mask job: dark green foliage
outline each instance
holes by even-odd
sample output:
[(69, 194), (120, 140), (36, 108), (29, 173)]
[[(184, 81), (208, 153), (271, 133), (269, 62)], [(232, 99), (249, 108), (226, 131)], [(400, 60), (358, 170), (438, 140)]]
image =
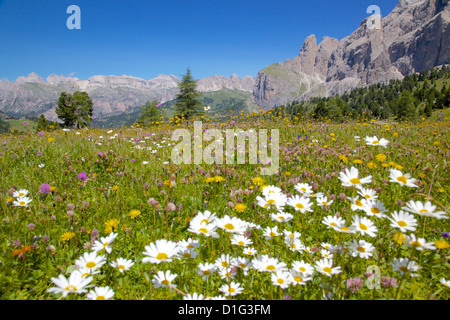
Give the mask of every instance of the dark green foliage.
[(189, 67), (186, 74), (183, 77), (181, 81), (178, 85), (180, 91), (176, 98), (175, 111), (176, 115), (180, 117), (183, 116), (183, 118), (189, 120), (196, 116), (203, 114), (202, 102), (199, 100), (200, 96), (196, 89), (196, 82), (192, 76)]
[(313, 98), (308, 101), (299, 102), (295, 101), (287, 105), (277, 107), (285, 110), (286, 115), (292, 119), (297, 116), (298, 120), (303, 117), (317, 119), (329, 118), (334, 121), (340, 121), (344, 119), (362, 117), (366, 119), (387, 119), (393, 117), (399, 121), (414, 121), (420, 116), (430, 117), (434, 109), (442, 109), (450, 106), (450, 87), (448, 83), (450, 76), (450, 66), (444, 66), (428, 71), (423, 71), (417, 74), (405, 76), (403, 80), (392, 80), (387, 83), (379, 83), (366, 87), (356, 88), (339, 96), (324, 98)]
[(73, 94), (72, 98), (74, 103), (75, 108), (74, 112), (77, 118), (77, 128), (89, 127), (92, 120), (93, 112), (93, 103), (91, 99), (87, 93), (78, 91)]
[(62, 92), (60, 97), (56, 108), (55, 111), (59, 119), (63, 121), (62, 127), (69, 128), (74, 126), (76, 122), (77, 118), (75, 114), (75, 106), (72, 97), (70, 93)]
[(42, 115), (35, 121), (37, 122), (36, 131), (51, 131), (56, 129), (60, 127), (59, 123), (47, 120), (44, 114), (40, 114)]
[(149, 126), (154, 123), (160, 121), (162, 114), (161, 110), (158, 105), (158, 101), (155, 100), (151, 102), (147, 101), (144, 106), (140, 107), (141, 111), (141, 114), (137, 121), (137, 123), (141, 126)]
[(92, 120), (93, 110), (93, 103), (91, 99), (87, 93), (78, 91), (71, 95), (65, 92), (62, 92), (60, 97), (55, 111), (59, 119), (63, 121), (62, 126), (66, 128), (70, 128), (76, 125), (77, 128), (89, 127)]
[(0, 133), (6, 133), (10, 131), (10, 126), (8, 122), (4, 121), (1, 118), (0, 120)]

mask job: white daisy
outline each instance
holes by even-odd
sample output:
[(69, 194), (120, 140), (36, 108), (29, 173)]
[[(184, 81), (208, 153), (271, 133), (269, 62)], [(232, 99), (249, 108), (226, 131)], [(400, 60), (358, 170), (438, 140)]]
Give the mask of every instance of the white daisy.
[(172, 274), (170, 270), (165, 271), (167, 272), (162, 271), (158, 271), (157, 273), (152, 280), (153, 285), (154, 283), (154, 288), (167, 287), (176, 287), (176, 285), (172, 283), (173, 281), (177, 276), (177, 274)]
[(231, 217), (227, 215), (226, 215), (222, 218), (216, 218), (216, 223), (217, 227), (226, 231), (226, 232), (233, 233), (244, 233), (246, 230), (246, 223), (242, 220), (236, 217)]
[(294, 187), (294, 189), (303, 195), (305, 195), (313, 193), (312, 186), (306, 183), (297, 183)]
[(416, 226), (418, 225), (417, 221), (412, 214), (400, 210), (399, 212), (395, 211), (392, 214), (392, 218), (388, 218), (391, 222), (390, 226), (395, 228), (399, 228), (401, 232), (403, 232), (412, 231), (412, 232), (416, 231)]
[(278, 270), (278, 271), (271, 274), (271, 278), (272, 284), (273, 284), (280, 287), (281, 289), (285, 289), (289, 287), (289, 286), (292, 282), (292, 277), (290, 273), (286, 271)]
[(252, 260), (253, 266), (255, 269), (261, 272), (275, 272), (281, 270), (286, 270), (286, 263), (278, 261), (278, 259), (269, 257), (268, 255), (260, 255), (258, 256)]
[(134, 262), (132, 260), (121, 258), (120, 257), (115, 260), (117, 261), (111, 261), (110, 264), (111, 267), (116, 268), (118, 269), (120, 273), (127, 271), (134, 265)]
[(344, 172), (340, 172), (339, 175), (339, 179), (341, 180), (341, 184), (346, 187), (351, 187), (353, 186), (359, 189), (361, 189), (363, 184), (370, 183), (372, 180), (372, 176), (368, 176), (364, 178), (359, 178), (359, 172), (357, 168), (351, 166), (350, 171), (347, 167)]
[(314, 269), (312, 265), (302, 260), (303, 261), (294, 261), (292, 264), (291, 268), (293, 271), (297, 271), (302, 273), (306, 275), (311, 275), (314, 273)]
[(433, 242), (428, 242), (423, 238), (418, 238), (413, 234), (405, 236), (406, 240), (406, 245), (415, 248), (415, 249), (420, 251), (425, 250), (436, 250), (436, 248)]
[(294, 285), (306, 285), (306, 282), (312, 280), (312, 277), (309, 275), (305, 273), (298, 271), (292, 270), (290, 271), (291, 277), (291, 284)]
[(242, 293), (244, 289), (241, 285), (240, 283), (237, 283), (233, 281), (229, 284), (225, 284), (220, 287), (219, 290), (220, 291), (226, 295), (224, 296), (235, 296)]
[(201, 276), (202, 276), (203, 280), (205, 280), (213, 273), (217, 270), (217, 268), (215, 264), (210, 263), (206, 262), (207, 263), (200, 263), (198, 266), (197, 274)]
[(296, 195), (288, 199), (287, 204), (295, 209), (295, 211), (299, 211), (302, 213), (308, 212), (312, 212), (313, 210), (311, 209), (312, 203), (309, 198), (300, 196)]
[(361, 258), (368, 259), (372, 256), (373, 256), (372, 252), (375, 248), (374, 247), (371, 243), (367, 242), (364, 240), (355, 240), (355, 239), (349, 244), (348, 248), (352, 251), (352, 256)]
[(354, 227), (355, 231), (361, 233), (364, 237), (365, 233), (371, 237), (375, 237), (378, 230), (376, 226), (374, 224), (370, 219), (363, 217), (358, 216), (360, 215), (355, 215), (354, 217), (353, 215), (353, 220), (352, 227)]
[(19, 206), (23, 207), (27, 207), (28, 205), (32, 200), (29, 198), (25, 196), (20, 197), (16, 198), (17, 199), (13, 201), (13, 206), (15, 207)]
[(106, 286), (107, 287), (95, 287), (94, 290), (90, 291), (87, 295), (86, 300), (108, 300), (112, 299), (115, 293), (114, 292), (110, 287)]
[(47, 292), (56, 294), (61, 293), (64, 299), (69, 293), (75, 293), (79, 294), (87, 292), (88, 285), (93, 281), (93, 276), (86, 277), (82, 277), (82, 274), (78, 270), (74, 270), (70, 275), (68, 279), (64, 276), (60, 275), (56, 278), (52, 277), (51, 280), (57, 287), (49, 288)]
[(400, 184), (402, 186), (414, 187), (418, 187), (419, 186), (414, 183), (417, 181), (415, 178), (411, 178), (410, 173), (404, 174), (399, 170), (395, 169), (390, 169), (390, 177), (389, 175), (390, 180), (388, 181)]
[(430, 201), (426, 201), (425, 204), (419, 201), (410, 200), (402, 209), (409, 212), (420, 215), (420, 216), (437, 218), (438, 220), (443, 219), (447, 219), (449, 218), (447, 214), (443, 211), (434, 212), (437, 208), (437, 206), (433, 205)]
[(395, 271), (399, 271), (402, 276), (408, 273), (411, 277), (415, 277), (420, 276), (416, 273), (420, 268), (420, 267), (416, 262), (412, 261), (411, 261), (407, 258), (399, 258), (401, 259), (394, 258), (394, 260), (391, 264)]
[(155, 243), (151, 243), (147, 246), (145, 246), (145, 252), (142, 253), (147, 256), (149, 256), (142, 259), (142, 262), (147, 262), (159, 264), (163, 262), (171, 262), (178, 257), (179, 248), (175, 242), (169, 241), (165, 239), (161, 239), (156, 241)]
[(367, 137), (363, 139), (365, 140), (367, 145), (380, 146), (386, 148), (389, 142), (389, 141), (384, 138), (379, 139), (377, 136), (372, 136), (374, 137), (365, 136)]
[(332, 275), (341, 273), (341, 267), (339, 266), (333, 268), (333, 259), (324, 258), (322, 259), (317, 261), (315, 267), (316, 271), (329, 277), (333, 276)]
[(90, 273), (91, 272), (95, 271), (100, 268), (106, 263), (106, 259), (105, 256), (101, 255), (102, 256), (97, 256), (97, 252), (93, 251), (95, 252), (85, 252), (80, 258), (75, 261), (75, 265), (79, 268), (83, 268), (88, 269)]
[(112, 249), (111, 244), (115, 239), (118, 235), (118, 233), (111, 232), (107, 237), (101, 237), (100, 241), (98, 240), (96, 240), (92, 247), (92, 250), (96, 252), (98, 252), (104, 249), (108, 254), (111, 253)]

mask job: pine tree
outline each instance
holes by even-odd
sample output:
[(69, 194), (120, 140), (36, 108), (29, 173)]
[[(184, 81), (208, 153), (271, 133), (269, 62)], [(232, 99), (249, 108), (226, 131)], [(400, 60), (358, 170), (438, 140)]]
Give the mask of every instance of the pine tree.
[(158, 121), (162, 115), (162, 114), (161, 110), (157, 107), (158, 103), (159, 102), (155, 100), (151, 102), (147, 101), (144, 106), (140, 107), (141, 111), (141, 114), (137, 121), (137, 123), (141, 126), (149, 126), (153, 123)]
[(77, 128), (89, 127), (92, 120), (93, 110), (93, 103), (91, 99), (87, 93), (78, 91), (72, 95), (66, 92), (62, 92), (57, 104), (55, 111), (59, 119), (63, 121), (62, 126), (68, 128), (72, 127), (76, 124)]
[(398, 103), (398, 107), (396, 115), (397, 116), (397, 120), (401, 121), (402, 120), (408, 120), (412, 121), (416, 120), (417, 116), (417, 109), (415, 103), (416, 102), (414, 97), (411, 92), (412, 91), (406, 90), (404, 91), (403, 91), (397, 103)]
[(93, 112), (93, 103), (91, 99), (87, 93), (78, 91), (73, 94), (72, 98), (74, 102), (75, 109), (74, 112), (77, 117), (77, 128), (89, 127), (92, 120)]
[(75, 113), (75, 108), (74, 103), (72, 97), (69, 93), (65, 92), (62, 92), (58, 101), (57, 107), (56, 107), (55, 111), (59, 119), (63, 121), (62, 127), (69, 128), (74, 126), (77, 120), (77, 117)]
[(203, 105), (201, 101), (199, 101), (200, 93), (197, 92), (196, 87), (196, 82), (192, 76), (189, 68), (188, 67), (187, 72), (183, 77), (182, 80), (178, 85), (180, 91), (176, 98), (175, 111), (177, 116), (181, 117), (182, 116), (186, 119), (191, 119), (194, 117), (203, 113), (202, 106)]

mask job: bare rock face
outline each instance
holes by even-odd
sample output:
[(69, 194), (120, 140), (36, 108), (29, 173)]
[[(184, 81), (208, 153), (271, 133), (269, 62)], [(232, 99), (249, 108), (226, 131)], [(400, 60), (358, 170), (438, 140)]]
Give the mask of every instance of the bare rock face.
[[(261, 71), (258, 77), (254, 92), (255, 103), (267, 108), (276, 105), (275, 100), (287, 102), (304, 100), (313, 97), (324, 97), (337, 94), (341, 94), (354, 88), (382, 82), (387, 82), (392, 79), (402, 79), (405, 75), (431, 69), (436, 66), (450, 63), (450, 7), (447, 0), (400, 0), (392, 12), (384, 18), (380, 18), (380, 28), (375, 28), (370, 24), (372, 16), (364, 19), (356, 30), (350, 35), (339, 41), (325, 37), (316, 50), (314, 46), (314, 38), (310, 35), (302, 47), (300, 55), (286, 63), (295, 66), (280, 68), (276, 77), (284, 79), (284, 82), (294, 82), (286, 92), (286, 87), (273, 79), (268, 80), (263, 74), (267, 68)], [(300, 70), (308, 75), (323, 75), (325, 79), (314, 84), (305, 92), (294, 97), (292, 87), (301, 85), (296, 77), (291, 76), (292, 69)], [(265, 88), (269, 88), (270, 93), (260, 92)], [(316, 51), (314, 62), (310, 60)], [(261, 81), (272, 82), (267, 84)]]
[(326, 36), (318, 46), (315, 35), (310, 35), (304, 42), (301, 48), (299, 55), (282, 63), (274, 64), (267, 67), (258, 73), (253, 92), (254, 102), (263, 108), (267, 108), (286, 103), (290, 101), (295, 97), (303, 95), (316, 85), (324, 82), (328, 66), (328, 61), (331, 54), (338, 45), (338, 40)]
[(240, 78), (234, 73), (228, 78), (223, 76), (217, 75), (204, 78), (197, 80), (197, 90), (200, 92), (216, 91), (225, 88), (230, 89), (234, 89), (251, 92), (253, 91), (253, 87), (255, 83), (255, 79), (251, 76), (247, 76)]
[[(106, 115), (117, 115), (125, 112), (129, 112), (148, 101), (157, 100), (162, 103), (174, 99), (179, 92), (178, 85), (180, 79), (173, 75), (159, 75), (152, 79), (147, 80), (126, 75), (118, 76), (112, 75), (108, 76), (100, 75), (83, 80), (73, 77), (60, 76), (53, 74), (47, 77), (46, 82), (34, 72), (26, 77), (20, 77), (14, 82), (5, 81), (0, 83), (0, 110), (9, 114), (19, 116), (29, 115), (34, 116), (45, 115), (47, 119), (55, 121), (57, 117), (55, 110), (61, 92), (65, 91), (71, 93), (78, 91), (87, 92), (94, 102), (94, 111), (93, 118), (100, 118)], [(224, 88), (247, 91), (251, 92), (256, 80), (250, 76), (239, 78), (235, 73), (231, 77), (215, 76), (197, 80), (197, 91), (215, 91)]]

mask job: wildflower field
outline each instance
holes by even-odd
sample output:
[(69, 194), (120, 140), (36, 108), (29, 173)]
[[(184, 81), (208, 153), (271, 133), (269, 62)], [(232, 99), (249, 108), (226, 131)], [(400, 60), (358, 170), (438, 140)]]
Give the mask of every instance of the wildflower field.
[(312, 299), (409, 299), (448, 300), (450, 275), (449, 252), (449, 164), (450, 144), (449, 121), (406, 123), (382, 123), (363, 119), (337, 124), (326, 122), (294, 122), (265, 113), (245, 115), (220, 123), (205, 121), (202, 129), (213, 128), (242, 130), (279, 129), (279, 173), (272, 175), (261, 175), (262, 164), (173, 164), (170, 154), (177, 142), (170, 139), (175, 129), (192, 127), (181, 122), (166, 122), (150, 128), (135, 126), (112, 130), (57, 130), (49, 132), (32, 132), (0, 136), (1, 204), (0, 244), (0, 300), (104, 299), (149, 300), (215, 299), (249, 300)]

